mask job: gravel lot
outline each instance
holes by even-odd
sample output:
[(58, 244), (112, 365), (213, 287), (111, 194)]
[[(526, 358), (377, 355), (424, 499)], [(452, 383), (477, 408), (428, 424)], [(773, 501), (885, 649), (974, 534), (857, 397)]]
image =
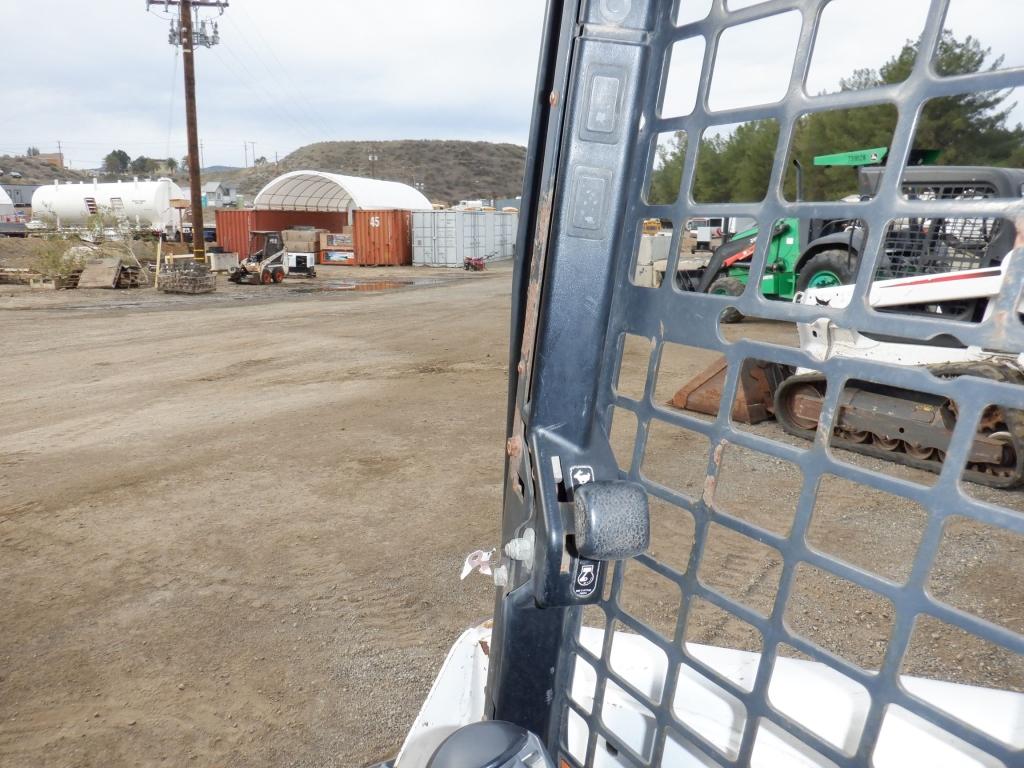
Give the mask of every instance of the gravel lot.
[[(495, 544), (501, 499), (510, 271), (501, 267), (485, 273), (355, 270), (358, 279), (398, 281), (377, 291), (354, 290), (347, 271), (325, 270), (317, 282), (290, 280), (282, 286), (225, 286), (213, 296), (177, 297), (146, 291), (34, 292), (0, 285), (5, 357), (0, 370), (0, 578), (5, 586), (0, 627), (0, 764), (15, 766), (212, 765), (225, 766), (360, 766), (395, 752), (449, 646), (463, 629), (490, 615), (493, 596), (484, 579), (457, 580), (466, 552)], [(808, 543), (896, 581), (905, 578), (925, 515), (907, 500), (867, 492), (829, 479), (811, 525)], [(949, 526), (930, 589), (956, 605), (1023, 632), (1021, 542), (963, 520)], [(806, 571), (785, 617), (793, 628), (826, 648), (870, 669), (881, 660), (894, 615), (885, 601), (819, 572)], [(715, 504), (770, 530), (788, 531), (801, 481), (789, 464), (729, 445)], [(931, 624), (920, 627), (904, 667), (910, 673), (1024, 690), (1020, 660)], [(770, 610), (782, 564), (774, 550), (721, 528), (715, 531), (697, 574), (708, 584), (760, 611)], [(676, 428), (654, 433), (643, 471), (688, 495), (701, 494), (709, 445)], [(675, 585), (632, 563), (626, 573), (628, 603), (640, 618), (671, 635), (680, 598)], [(758, 634), (734, 618), (701, 603), (687, 631), (688, 640), (757, 650)], [(656, 504), (654, 554), (685, 569), (693, 530), (684, 512)], [(664, 361), (658, 391), (670, 392), (706, 364), (708, 356), (688, 354)], [(729, 331), (793, 344), (791, 328), (752, 321)], [(647, 370), (643, 347), (628, 352), (626, 378)], [(849, 460), (929, 481), (928, 476), (850, 455)], [(1019, 506), (1020, 493), (976, 492), (995, 503)], [(773, 423), (756, 426), (760, 434), (787, 441)]]
[[(450, 645), (463, 629), (491, 615), (493, 594), (484, 580), (457, 580), (465, 553), (493, 542), (500, 514), (504, 429), (509, 270), (477, 274), (443, 272), (444, 284), (379, 292), (309, 291), (305, 280), (272, 287), (226, 286), (213, 296), (179, 297), (144, 291), (33, 292), (0, 288), (5, 353), (0, 410), (0, 579), (5, 585), (0, 627), (0, 764), (15, 766), (210, 765), (235, 766), (357, 766), (395, 752)], [(325, 270), (321, 288), (346, 280), (350, 272)], [(388, 270), (387, 279), (406, 279), (411, 271)], [(357, 278), (378, 279), (383, 272), (358, 270)]]

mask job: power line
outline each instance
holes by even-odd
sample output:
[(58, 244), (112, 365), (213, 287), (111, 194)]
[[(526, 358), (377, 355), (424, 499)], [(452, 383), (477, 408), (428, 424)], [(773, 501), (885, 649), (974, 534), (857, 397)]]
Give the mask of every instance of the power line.
[(244, 73), (239, 73), (227, 60), (220, 56), (216, 49), (212, 49), (215, 56), (225, 69), (229, 71), (237, 81), (242, 83), (259, 101), (265, 101), (276, 106), (282, 116), (291, 122), (292, 126), (298, 130), (299, 134), (315, 139), (315, 135), (310, 133), (307, 126), (297, 120), (295, 116), (281, 99), (275, 98), (264, 89), (258, 90), (254, 78), (242, 62), (238, 60), (229, 46), (223, 47), (238, 63), (243, 69)]
[(249, 69), (245, 63), (230, 46), (225, 46), (225, 49), (243, 71), (242, 80), (251, 90), (262, 98), (270, 100), (292, 123), (302, 135), (315, 140), (318, 134), (310, 130), (310, 126), (307, 121), (298, 119), (290, 107), (293, 103), (287, 90), (281, 92), (275, 99), (264, 86), (261, 93), (256, 90), (256, 83), (260, 81)]
[(253, 26), (263, 43), (263, 50), (271, 56), (278, 66), (276, 70), (270, 67), (265, 60), (262, 53), (251, 43), (240, 24), (229, 18), (229, 24), (238, 33), (240, 38), (253, 52), (265, 71), (282, 87), (285, 94), (299, 97), (296, 103), (300, 110), (305, 113), (304, 118), (318, 131), (322, 132), (325, 137), (329, 137), (331, 133), (330, 129), (320, 121), (307, 96), (303, 91), (297, 81), (290, 77), (286, 69), (277, 57), (272, 47), (262, 35), (257, 26)]
[[(298, 108), (301, 119), (317, 132), (323, 134), (326, 129), (306, 103), (308, 100), (296, 84), (282, 79), (282, 69), (276, 71), (268, 66), (262, 53), (251, 42), (240, 25), (230, 19), (231, 26), (237, 33), (239, 38), (253, 53), (256, 59), (274, 82), (290, 103)], [(264, 42), (264, 50), (272, 56), (274, 56), (273, 48)], [(299, 98), (295, 99), (296, 94)]]

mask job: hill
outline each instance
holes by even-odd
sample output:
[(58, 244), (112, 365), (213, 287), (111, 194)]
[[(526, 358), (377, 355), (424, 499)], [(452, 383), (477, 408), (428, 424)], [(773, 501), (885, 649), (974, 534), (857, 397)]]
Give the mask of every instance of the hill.
[[(43, 185), (51, 183), (55, 180), (63, 181), (91, 181), (94, 175), (92, 172), (60, 169), (40, 158), (36, 157), (2, 155), (0, 159), (0, 169), (4, 170), (4, 174), (0, 179), (3, 183), (18, 184), (34, 184)], [(22, 178), (12, 178), (11, 173), (22, 173)]]
[[(526, 153), (526, 148), (518, 145), (467, 141), (402, 140), (381, 142), (357, 141), (320, 142), (302, 147), (276, 163), (271, 162), (260, 166), (216, 175), (216, 179), (236, 183), (243, 194), (251, 199), (265, 184), (279, 174), (294, 170), (310, 169), (403, 182), (411, 185), (422, 181), (424, 194), (433, 201), (451, 203), (459, 200), (486, 197), (514, 197), (521, 194)], [(373, 164), (368, 158), (371, 154), (378, 158)], [(205, 180), (215, 180), (211, 174)]]

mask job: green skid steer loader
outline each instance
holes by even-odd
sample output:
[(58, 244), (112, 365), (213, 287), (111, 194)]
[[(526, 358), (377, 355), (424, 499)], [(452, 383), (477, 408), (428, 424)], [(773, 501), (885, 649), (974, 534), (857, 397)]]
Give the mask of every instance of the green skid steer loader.
[[(857, 219), (808, 219), (786, 218), (775, 222), (759, 287), (766, 298), (789, 300), (803, 290), (849, 284), (854, 281), (867, 232), (863, 222)], [(886, 279), (990, 266), (988, 252), (1005, 253), (1006, 249), (991, 248), (993, 231), (975, 226), (976, 220), (912, 220), (893, 222), (884, 237), (884, 251), (875, 279)], [(939, 155), (937, 150), (912, 151), (909, 165), (903, 172), (902, 193), (910, 199), (973, 199), (1012, 196), (1024, 177), (1019, 169), (931, 165)], [(707, 264), (677, 271), (678, 286), (684, 290), (739, 297), (748, 284), (760, 231), (757, 227), (738, 233), (714, 252)], [(849, 166), (858, 168), (859, 198), (866, 201), (876, 195), (889, 149), (879, 147), (816, 157), (813, 165), (821, 167)], [(722, 322), (738, 322), (743, 316), (731, 307), (723, 313)], [(802, 175), (797, 164), (798, 191), (802, 186)]]

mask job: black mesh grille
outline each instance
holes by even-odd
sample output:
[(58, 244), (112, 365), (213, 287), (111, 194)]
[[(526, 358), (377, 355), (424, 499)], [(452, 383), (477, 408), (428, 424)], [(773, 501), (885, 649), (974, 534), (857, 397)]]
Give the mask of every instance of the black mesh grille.
[[(824, 14), (849, 3), (801, 0), (709, 4), (709, 13), (692, 15), (699, 3), (597, 1), (551, 6), (569, 15), (550, 36), (530, 159), (537, 181), (527, 197), (519, 291), (522, 324), (514, 327), (513, 392), (503, 528), (506, 541), (532, 527), (539, 543), (533, 565), (514, 564), (509, 587), (501, 591), (490, 675), (496, 714), (546, 729), (547, 742), (567, 766), (1022, 765), (1024, 693), (1024, 492), (975, 483), (1001, 461), (1012, 463), (1023, 429), (1024, 377), (1015, 361), (1024, 344), (1018, 313), (1024, 265), (1002, 235), (1022, 213), (1021, 205), (979, 185), (901, 186), (900, 170), (911, 156), (917, 117), (929, 99), (1023, 85), (1024, 68), (994, 68), (943, 79), (929, 63), (942, 37), (949, 0), (933, 0), (918, 22), (918, 54), (900, 82), (810, 94), (804, 87)], [(681, 290), (674, 279), (643, 285), (637, 279), (644, 220), (673, 221), (666, 274), (675, 275), (685, 220), (714, 217), (755, 219), (759, 227), (750, 275), (766, 275), (774, 221), (862, 221), (865, 240), (851, 300), (842, 306), (805, 305), (766, 298), (755, 280), (721, 296)], [(794, 134), (805, 115), (883, 104), (899, 108), (886, 164), (871, 199), (799, 203), (783, 193)], [(652, 505), (652, 548), (629, 562), (600, 564), (596, 602), (582, 607), (565, 587), (575, 565), (566, 501), (568, 469), (578, 464), (600, 479), (633, 481), (645, 488)], [(875, 311), (868, 300), (875, 278), (965, 269), (1000, 262), (1006, 276), (980, 322)], [(744, 203), (697, 203), (693, 191), (704, 136), (758, 120), (778, 127), (758, 134), (772, 151), (767, 195), (754, 188)], [(822, 426), (801, 437), (771, 421), (747, 425), (735, 415), (750, 364), (759, 360), (818, 379), (802, 396)], [(904, 431), (877, 435), (901, 457), (902, 464), (836, 444), (836, 435), (863, 447), (863, 429), (847, 421), (850, 390), (876, 395), (914, 393), (905, 428), (938, 415), (949, 430), (942, 445), (919, 445)], [(856, 358), (799, 347), (797, 327), (824, 344), (850, 335), (947, 345), (936, 354), (986, 357), (939, 368), (910, 356)], [(664, 136), (686, 136), (674, 203), (650, 203), (652, 160)], [(717, 383), (721, 404), (704, 414), (668, 405), (679, 386), (700, 373)], [(719, 69), (741, 85), (778, 66), (786, 69), (767, 97), (745, 95), (721, 106)], [(761, 49), (761, 63), (738, 73), (728, 67), (736, 52)], [(672, 55), (689, 67), (677, 91), (665, 87)], [(759, 25), (789, 14), (778, 36)], [(719, 322), (728, 309), (747, 318), (740, 326)], [(890, 23), (902, 20), (902, 4), (893, 3)], [(713, 379), (718, 357), (724, 358), (723, 376)]]

